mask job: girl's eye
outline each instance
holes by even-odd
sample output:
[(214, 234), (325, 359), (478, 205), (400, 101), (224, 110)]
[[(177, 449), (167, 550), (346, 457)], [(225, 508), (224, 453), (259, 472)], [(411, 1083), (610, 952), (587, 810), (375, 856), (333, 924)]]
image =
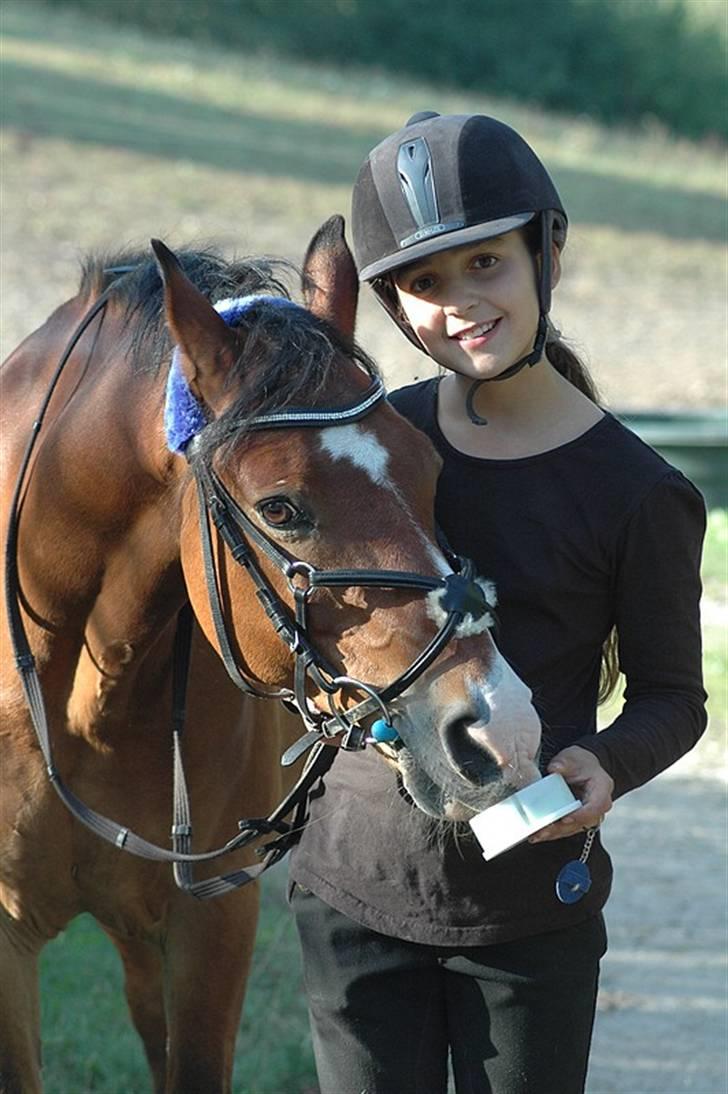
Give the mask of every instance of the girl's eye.
[(481, 255), (477, 255), (473, 260), (473, 266), (477, 269), (486, 269), (490, 268), (496, 264), (497, 260), (496, 256), (488, 254), (483, 254)]
[(258, 504), (257, 509), (262, 518), (272, 527), (279, 529), (290, 528), (302, 522), (303, 516), (300, 510), (287, 499), (282, 497), (277, 497), (264, 500)]
[(429, 275), (422, 275), (413, 280), (409, 286), (408, 291), (414, 295), (422, 295), (431, 290), (434, 284), (434, 278)]

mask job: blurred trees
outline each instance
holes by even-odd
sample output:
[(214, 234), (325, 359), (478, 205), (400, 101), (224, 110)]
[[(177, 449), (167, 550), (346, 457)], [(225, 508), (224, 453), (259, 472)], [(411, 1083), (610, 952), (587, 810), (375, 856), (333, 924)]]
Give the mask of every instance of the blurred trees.
[(724, 0), (47, 0), (54, 4), (85, 9), (100, 17), (133, 23), (158, 33), (210, 41), (245, 51), (263, 49), (309, 60), (377, 67), (381, 70), (407, 74), (453, 88), (476, 89), (575, 114), (588, 114), (609, 122), (637, 122), (653, 117), (672, 130), (695, 138), (709, 135), (728, 136), (728, 3)]

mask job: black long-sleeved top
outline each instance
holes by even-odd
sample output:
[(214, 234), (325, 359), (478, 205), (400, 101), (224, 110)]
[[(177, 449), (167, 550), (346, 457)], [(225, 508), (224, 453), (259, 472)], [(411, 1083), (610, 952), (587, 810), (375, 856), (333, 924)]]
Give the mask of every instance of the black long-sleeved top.
[[(593, 751), (615, 781), (615, 798), (649, 780), (692, 748), (705, 726), (699, 617), (699, 561), (706, 520), (702, 498), (688, 480), (609, 414), (577, 439), (548, 452), (520, 459), (494, 460), (466, 456), (449, 445), (436, 424), (436, 381), (424, 381), (393, 393), (391, 403), (431, 438), (444, 460), (436, 501), (436, 517), (454, 550), (475, 561), (478, 571), (497, 585), (499, 622), (496, 638), (499, 649), (530, 688), (544, 727), (543, 766), (558, 750), (574, 743)], [(375, 930), (414, 941), (441, 945), (486, 944), (566, 926), (595, 913), (606, 901), (611, 883), (611, 862), (598, 839), (590, 854), (593, 888), (579, 903), (565, 907), (555, 898), (554, 881), (563, 864), (580, 855), (584, 837), (518, 846), (486, 864), (472, 835), (459, 835), (427, 818), (399, 792), (395, 774), (368, 750), (366, 754), (339, 754), (311, 808), (311, 818), (291, 861), (291, 877), (345, 914)], [(623, 712), (608, 728), (596, 733), (596, 701), (602, 643), (615, 623), (618, 629), (620, 665), (627, 679)], [(650, 833), (635, 833), (642, 844)]]

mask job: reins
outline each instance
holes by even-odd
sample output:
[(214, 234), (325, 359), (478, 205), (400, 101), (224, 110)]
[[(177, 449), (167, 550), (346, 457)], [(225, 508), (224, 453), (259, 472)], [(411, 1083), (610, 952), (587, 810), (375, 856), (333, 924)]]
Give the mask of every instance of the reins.
[[(18, 564), (18, 537), (21, 501), (35, 446), (58, 381), (81, 337), (99, 313), (102, 321), (114, 284), (106, 289), (76, 327), (56, 367), (38, 413), (22, 459), (11, 503), (5, 562), (5, 595), (13, 650), (29, 712), (51, 785), (73, 816), (100, 838), (140, 858), (172, 864), (176, 885), (199, 899), (209, 899), (249, 883), (287, 853), (307, 819), (309, 791), (334, 762), (337, 750), (323, 742), (343, 734), (341, 748), (359, 750), (371, 740), (362, 722), (376, 714), (391, 730), (392, 720), (387, 704), (402, 694), (438, 657), (467, 614), (476, 619), (490, 610), (482, 590), (474, 581), (472, 564), (449, 553), (450, 562), (460, 570), (440, 579), (409, 572), (373, 570), (319, 570), (304, 561), (288, 557), (243, 512), (213, 470), (198, 456), (199, 434), (186, 451), (196, 480), (203, 561), (213, 622), (223, 662), (230, 678), (245, 693), (260, 698), (276, 698), (297, 709), (307, 726), (305, 735), (283, 755), (283, 764), (293, 763), (308, 747), (315, 746), (294, 788), (267, 818), (240, 819), (237, 834), (219, 849), (192, 854), (192, 826), (181, 742), (185, 719), (187, 681), (194, 614), (188, 601), (179, 612), (174, 643), (172, 714), (172, 735), (174, 751), (172, 849), (162, 848), (90, 808), (65, 785), (54, 763), (46, 709), (36, 665), (22, 618)], [(307, 625), (307, 603), (316, 588), (367, 587), (414, 590), (429, 593), (439, 589), (445, 620), (427, 646), (404, 672), (382, 689), (336, 672), (311, 642)], [(294, 658), (294, 689), (269, 689), (247, 678), (236, 662), (226, 627), (212, 545), (211, 520), (236, 563), (245, 568), (271, 624), (288, 646)], [(358, 400), (341, 408), (288, 408), (245, 423), (251, 429), (322, 427), (360, 420), (385, 396), (380, 382), (376, 379)], [(193, 880), (192, 864), (210, 861), (240, 849), (262, 835), (277, 834), (257, 850), (261, 863), (202, 881)], [(294, 603), (294, 616), (259, 567), (248, 540), (252, 541), (286, 578)], [(308, 677), (328, 697), (329, 715), (314, 709), (307, 695)], [(367, 696), (346, 710), (336, 698), (346, 692)]]

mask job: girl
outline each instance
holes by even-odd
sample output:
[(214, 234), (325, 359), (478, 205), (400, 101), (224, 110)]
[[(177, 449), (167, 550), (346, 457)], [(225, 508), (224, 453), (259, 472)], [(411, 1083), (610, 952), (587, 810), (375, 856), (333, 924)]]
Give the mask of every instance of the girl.
[[(291, 864), (291, 897), (302, 945), (315, 1051), (322, 1094), (445, 1094), (449, 1052), (459, 1094), (577, 1094), (584, 1089), (601, 957), (607, 947), (601, 911), (609, 893), (612, 867), (595, 830), (615, 799), (658, 774), (694, 745), (705, 726), (699, 623), (699, 563), (704, 524), (703, 499), (686, 479), (600, 407), (586, 369), (562, 343), (549, 321), (551, 291), (559, 281), (568, 220), (555, 188), (539, 159), (516, 132), (490, 117), (420, 114), (372, 150), (359, 174), (353, 194), (354, 247), (361, 280), (369, 283), (401, 332), (445, 369), (443, 377), (408, 386), (390, 396), (395, 407), (430, 437), (443, 459), (435, 515), (452, 546), (497, 586), (499, 605), (498, 645), (533, 695), (543, 724), (542, 770), (562, 773), (583, 804), (579, 810), (486, 864), (472, 836), (437, 828), (397, 790), (396, 777), (373, 757), (340, 753), (314, 804)], [(624, 709), (611, 726), (596, 734), (597, 700), (616, 678), (615, 629), (626, 685)], [(587, 858), (592, 884), (572, 901), (557, 880), (566, 863)]]

